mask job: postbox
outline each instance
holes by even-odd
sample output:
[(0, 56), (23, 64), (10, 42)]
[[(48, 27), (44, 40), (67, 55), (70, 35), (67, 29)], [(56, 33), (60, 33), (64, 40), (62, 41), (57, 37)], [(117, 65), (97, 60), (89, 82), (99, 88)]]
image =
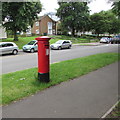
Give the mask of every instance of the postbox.
[(45, 36), (40, 36), (42, 37), (35, 38), (38, 42), (38, 80), (42, 81), (43, 82), (49, 82), (50, 81), (49, 68), (49, 56), (50, 52), (49, 45), (49, 40), (52, 38)]

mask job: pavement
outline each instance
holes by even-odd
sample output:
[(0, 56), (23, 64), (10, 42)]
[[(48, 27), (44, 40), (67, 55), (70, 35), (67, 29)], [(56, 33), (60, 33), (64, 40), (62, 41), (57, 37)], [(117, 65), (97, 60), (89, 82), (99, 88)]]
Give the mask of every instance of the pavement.
[(26, 98), (20, 101), (15, 102), (10, 104), (7, 106), (2, 107), (3, 118), (99, 118), (103, 116), (117, 101), (118, 99), (118, 62), (112, 64), (105, 67), (99, 69), (81, 77), (71, 80), (49, 88), (37, 93), (34, 95)]

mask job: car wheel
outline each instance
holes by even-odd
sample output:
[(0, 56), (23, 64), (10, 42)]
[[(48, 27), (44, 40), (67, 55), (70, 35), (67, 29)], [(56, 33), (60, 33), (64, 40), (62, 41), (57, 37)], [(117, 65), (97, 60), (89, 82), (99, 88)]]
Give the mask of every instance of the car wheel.
[(17, 55), (18, 51), (19, 50), (13, 50), (12, 54), (15, 55)]
[(59, 47), (58, 46), (58, 50), (61, 50), (63, 48)]
[(22, 51), (25, 52), (25, 50)]
[(35, 52), (34, 49), (31, 49), (30, 52), (33, 53)]
[(69, 50), (71, 47), (71, 45), (69, 45), (68, 48)]

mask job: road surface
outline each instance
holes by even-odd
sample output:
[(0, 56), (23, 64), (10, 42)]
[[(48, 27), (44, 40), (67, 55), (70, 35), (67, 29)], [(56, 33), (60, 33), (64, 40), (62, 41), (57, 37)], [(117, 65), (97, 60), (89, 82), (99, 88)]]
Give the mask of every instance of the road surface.
[[(51, 50), (50, 59), (50, 63), (51, 63), (67, 60), (76, 58), (86, 56), (95, 54), (99, 53), (112, 52), (118, 52), (118, 45), (116, 44), (104, 44), (106, 45), (94, 46), (74, 46), (70, 49), (56, 50)], [(15, 56), (11, 55), (0, 56), (0, 64), (2, 61), (2, 73), (5, 74), (3, 73), (8, 73), (17, 71), (30, 68), (37, 67), (37, 52), (35, 53), (26, 53), (20, 52), (19, 54)]]

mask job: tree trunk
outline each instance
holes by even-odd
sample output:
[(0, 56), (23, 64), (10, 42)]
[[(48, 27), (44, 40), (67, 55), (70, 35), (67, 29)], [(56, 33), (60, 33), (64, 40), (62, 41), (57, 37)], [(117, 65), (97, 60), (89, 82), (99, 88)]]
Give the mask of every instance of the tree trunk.
[(75, 36), (75, 29), (73, 27), (72, 32), (72, 36)]
[(97, 35), (97, 38), (99, 38), (99, 32)]
[(14, 41), (18, 41), (17, 30), (15, 28), (14, 33)]

